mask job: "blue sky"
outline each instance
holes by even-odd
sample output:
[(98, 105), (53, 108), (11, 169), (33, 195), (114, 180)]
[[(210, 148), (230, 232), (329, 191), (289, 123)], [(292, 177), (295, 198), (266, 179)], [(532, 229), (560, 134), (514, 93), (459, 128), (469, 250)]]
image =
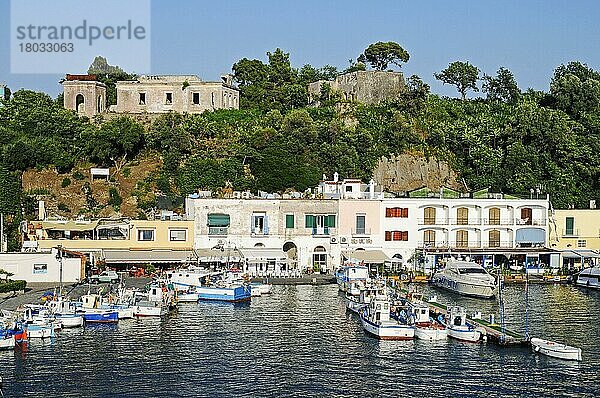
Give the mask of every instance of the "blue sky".
[[(410, 61), (401, 68), (406, 75), (416, 74), (431, 85), (433, 93), (457, 97), (455, 90), (436, 81), (432, 75), (456, 60), (469, 61), (488, 74), (493, 74), (501, 66), (509, 68), (514, 74), (521, 89), (533, 88), (547, 90), (554, 69), (562, 63), (579, 60), (600, 71), (600, 1), (541, 1), (408, 1), (346, 0), (342, 1), (228, 0), (217, 1), (189, 0), (152, 0), (151, 53), (151, 73), (156, 74), (196, 74), (205, 80), (216, 80), (221, 73), (231, 71), (231, 64), (244, 57), (266, 60), (265, 53), (279, 47), (290, 53), (292, 63), (296, 68), (308, 63), (317, 67), (330, 64), (342, 69), (348, 65), (348, 59), (357, 57), (368, 44), (378, 41), (397, 41), (410, 53)], [(10, 6), (8, 0), (0, 0), (0, 82), (5, 82), (13, 91), (20, 88), (44, 91), (54, 96), (60, 92), (59, 75), (26, 75), (10, 74), (9, 47)], [(98, 7), (102, 2), (90, 1), (91, 6)], [(86, 72), (69, 70), (64, 73)]]

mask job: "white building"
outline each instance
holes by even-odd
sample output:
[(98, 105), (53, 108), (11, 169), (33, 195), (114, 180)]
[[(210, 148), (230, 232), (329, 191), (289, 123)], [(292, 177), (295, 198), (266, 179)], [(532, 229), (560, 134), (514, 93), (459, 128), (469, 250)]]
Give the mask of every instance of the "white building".
[[(297, 269), (301, 271), (331, 272), (345, 260), (396, 268), (401, 265), (430, 268), (443, 256), (462, 255), (490, 265), (501, 257), (523, 263), (538, 263), (553, 264), (559, 261), (558, 255), (547, 249), (549, 201), (547, 197), (540, 199), (523, 199), (501, 194), (492, 194), (485, 190), (466, 194), (446, 189), (431, 192), (425, 188), (413, 191), (402, 197), (385, 197), (383, 193), (377, 192), (374, 182), (365, 185), (358, 180), (339, 180), (334, 175), (334, 180), (321, 182), (312, 199), (214, 199), (196, 196), (187, 198), (186, 209), (188, 216), (195, 221), (195, 249), (206, 249), (218, 247), (241, 251), (246, 271), (259, 273), (283, 271), (282, 267), (273, 265), (286, 253), (289, 260), (285, 271)], [(272, 257), (257, 259), (252, 252), (252, 248), (262, 248)], [(259, 265), (253, 268), (250, 263)]]
[(61, 260), (56, 249), (51, 252), (36, 252), (0, 253), (0, 268), (13, 274), (10, 278), (14, 280), (24, 280), (30, 282), (57, 283), (61, 281), (61, 268), (62, 270), (62, 281), (65, 283), (73, 283), (81, 281), (85, 278), (85, 257), (70, 252), (66, 253), (64, 252)]

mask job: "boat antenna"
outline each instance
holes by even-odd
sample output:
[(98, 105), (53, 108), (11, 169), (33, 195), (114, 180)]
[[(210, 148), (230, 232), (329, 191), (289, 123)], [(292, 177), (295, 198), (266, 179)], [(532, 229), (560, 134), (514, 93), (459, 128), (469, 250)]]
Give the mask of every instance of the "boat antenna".
[(528, 305), (529, 297), (529, 292), (528, 273), (526, 268), (525, 273), (526, 271), (525, 280), (525, 337), (528, 342), (530, 340), (529, 327), (529, 303)]

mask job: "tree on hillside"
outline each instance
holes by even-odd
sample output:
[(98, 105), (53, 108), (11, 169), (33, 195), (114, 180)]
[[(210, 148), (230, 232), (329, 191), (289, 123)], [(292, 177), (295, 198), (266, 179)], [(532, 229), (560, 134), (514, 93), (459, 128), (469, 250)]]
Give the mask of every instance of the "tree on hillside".
[(109, 65), (107, 59), (101, 56), (97, 56), (88, 69), (87, 73), (96, 75), (98, 81), (103, 83), (107, 86), (106, 103), (107, 110), (110, 105), (115, 105), (117, 101), (116, 94), (116, 82), (128, 80), (135, 78), (135, 74), (130, 74), (124, 71), (118, 66)]
[(571, 62), (566, 65), (561, 65), (555, 70), (550, 87), (550, 94), (554, 100), (554, 104), (556, 108), (564, 111), (577, 119), (585, 113), (590, 113), (596, 111), (600, 108), (600, 74), (585, 64), (578, 62)]
[(516, 103), (521, 95), (521, 93), (514, 77), (511, 71), (503, 67), (500, 67), (495, 77), (487, 75), (483, 75), (483, 80), (482, 91), (487, 93), (487, 100), (498, 100), (510, 103)]
[(144, 141), (144, 129), (139, 123), (127, 116), (119, 116), (105, 123), (99, 128), (92, 125), (88, 126), (84, 134), (85, 140), (88, 144), (88, 156), (92, 159), (98, 162), (106, 165), (110, 161), (116, 168), (117, 173), (125, 165), (128, 160), (136, 156), (143, 147)]
[(461, 95), (462, 99), (466, 99), (466, 94), (467, 90), (479, 91), (476, 84), (478, 79), (479, 69), (468, 62), (457, 61), (450, 63), (448, 67), (439, 73), (435, 73), (434, 77), (446, 84), (450, 84), (456, 86), (458, 91)]
[[(370, 45), (363, 52), (364, 59), (375, 69), (381, 71), (386, 70), (389, 64), (393, 64), (400, 67), (409, 60), (409, 53), (397, 43), (393, 42), (378, 42)], [(359, 57), (359, 61), (363, 61), (363, 57)]]

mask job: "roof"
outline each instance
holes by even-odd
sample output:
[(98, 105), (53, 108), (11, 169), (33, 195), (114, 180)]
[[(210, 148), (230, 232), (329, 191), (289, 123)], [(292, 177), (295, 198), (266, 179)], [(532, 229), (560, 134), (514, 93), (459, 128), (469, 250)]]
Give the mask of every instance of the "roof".
[(597, 253), (591, 250), (566, 250), (561, 253), (561, 254), (563, 258), (572, 259), (591, 258), (600, 258), (600, 254)]
[(391, 261), (389, 257), (381, 250), (356, 250), (352, 251), (345, 251), (341, 253), (345, 259), (355, 259), (362, 262), (367, 263), (383, 263)]
[(187, 263), (196, 261), (196, 255), (194, 251), (188, 250), (135, 250), (117, 249), (111, 250), (105, 249), (103, 252), (104, 258), (106, 263), (116, 264), (141, 263)]
[(87, 221), (83, 222), (71, 221), (64, 222), (44, 221), (42, 223), (42, 228), (46, 230), (74, 231), (90, 231), (95, 229), (98, 224), (98, 220), (94, 221)]

